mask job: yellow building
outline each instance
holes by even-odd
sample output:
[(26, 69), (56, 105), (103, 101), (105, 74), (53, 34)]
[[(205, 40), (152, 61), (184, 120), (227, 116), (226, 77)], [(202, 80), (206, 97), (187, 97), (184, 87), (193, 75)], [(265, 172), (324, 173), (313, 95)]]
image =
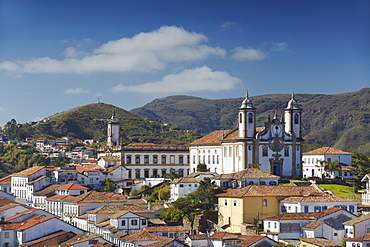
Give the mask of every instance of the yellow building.
[(323, 192), (315, 186), (303, 186), (299, 187), (293, 186), (278, 186), (256, 185), (252, 185), (239, 189), (230, 189), (225, 192), (227, 193), (218, 194), (218, 207), (219, 211), (218, 226), (224, 228), (227, 232), (236, 233), (243, 233), (243, 223), (254, 223), (254, 220), (262, 219), (268, 216), (272, 216), (279, 213), (279, 202), (283, 199), (293, 196), (304, 196), (323, 195)]
[(339, 247), (342, 245), (330, 240), (322, 238), (301, 238), (299, 247)]

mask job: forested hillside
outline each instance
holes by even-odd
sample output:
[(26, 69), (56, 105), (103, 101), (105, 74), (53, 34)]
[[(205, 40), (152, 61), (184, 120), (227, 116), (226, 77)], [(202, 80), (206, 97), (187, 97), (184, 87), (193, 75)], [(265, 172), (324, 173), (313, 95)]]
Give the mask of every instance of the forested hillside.
[[(295, 97), (303, 111), (303, 135), (307, 143), (315, 143), (326, 146), (332, 146), (343, 150), (356, 151), (370, 155), (370, 88), (366, 88), (359, 91), (332, 95), (316, 94), (295, 94)], [(232, 129), (236, 124), (237, 112), (244, 98), (212, 100), (188, 96), (171, 96), (164, 98), (156, 99), (142, 107), (131, 110), (131, 112), (149, 119), (159, 119), (163, 122), (179, 125), (182, 129), (196, 129), (204, 133), (209, 133), (215, 130), (224, 129)], [(258, 126), (262, 126), (267, 119), (268, 115), (272, 115), (276, 105), (279, 109), (281, 114), (287, 103), (291, 99), (291, 94), (275, 94), (250, 97), (254, 105), (257, 109), (257, 116)]]
[(122, 143), (140, 142), (161, 143), (183, 144), (191, 142), (199, 138), (199, 132), (195, 131), (182, 131), (176, 126), (165, 126), (158, 122), (151, 122), (137, 115), (112, 105), (101, 103), (94, 103), (87, 105), (81, 106), (59, 113), (53, 115), (44, 119), (34, 126), (27, 124), (18, 125), (14, 120), (8, 122), (4, 128), (4, 132), (9, 135), (12, 139), (24, 139), (27, 137), (35, 137), (58, 138), (63, 136), (67, 136), (83, 140), (92, 138), (101, 141), (105, 141), (107, 133), (107, 119), (111, 118), (113, 111), (120, 122), (121, 128), (120, 134)]

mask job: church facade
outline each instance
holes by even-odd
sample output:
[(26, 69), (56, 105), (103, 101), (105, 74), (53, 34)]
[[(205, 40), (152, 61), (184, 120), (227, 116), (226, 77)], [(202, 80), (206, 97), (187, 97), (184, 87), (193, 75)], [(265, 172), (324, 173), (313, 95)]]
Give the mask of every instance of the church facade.
[(204, 163), (211, 172), (216, 172), (220, 174), (233, 173), (257, 165), (262, 171), (269, 172), (275, 175), (285, 177), (290, 177), (301, 176), (302, 172), (302, 155), (301, 151), (303, 140), (301, 134), (301, 116), (302, 112), (293, 94), (286, 107), (283, 114), (279, 115), (276, 107), (273, 118), (268, 118), (263, 127), (256, 127), (256, 110), (247, 93), (247, 97), (243, 100), (238, 112), (238, 126), (231, 130), (222, 130), (213, 132), (190, 144), (190, 172), (196, 171), (198, 164)]

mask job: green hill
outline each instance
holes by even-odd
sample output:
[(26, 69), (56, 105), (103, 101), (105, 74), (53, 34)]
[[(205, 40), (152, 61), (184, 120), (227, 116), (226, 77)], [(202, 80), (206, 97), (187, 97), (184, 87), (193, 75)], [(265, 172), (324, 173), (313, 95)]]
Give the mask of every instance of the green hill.
[(105, 142), (107, 130), (107, 119), (111, 118), (114, 111), (121, 124), (121, 129), (120, 133), (122, 142), (126, 143), (137, 142), (166, 143), (181, 144), (188, 143), (199, 138), (199, 133), (195, 131), (183, 131), (173, 126), (167, 127), (158, 122), (151, 122), (137, 115), (112, 105), (101, 103), (95, 103), (77, 107), (48, 117), (36, 125), (31, 127), (27, 124), (22, 125), (17, 134), (19, 138), (32, 137), (41, 137), (56, 138), (64, 136), (68, 136), (80, 139), (88, 139), (92, 138)]
[[(315, 143), (326, 146), (332, 146), (343, 150), (352, 151), (359, 151), (370, 156), (370, 88), (366, 88), (359, 91), (332, 95), (318, 94), (296, 94), (295, 97), (303, 110), (303, 136), (307, 143)], [(214, 100), (205, 99), (188, 96), (172, 96), (164, 98), (156, 99), (142, 107), (131, 110), (131, 112), (149, 119), (158, 119), (164, 122), (178, 125), (184, 129), (195, 129), (205, 134), (220, 129), (231, 129), (236, 125), (237, 112), (243, 98)], [(291, 96), (290, 94), (274, 94), (251, 97), (254, 105), (257, 109), (257, 118), (258, 126), (262, 126), (267, 119), (268, 115), (272, 115), (276, 105), (279, 109), (281, 114)]]

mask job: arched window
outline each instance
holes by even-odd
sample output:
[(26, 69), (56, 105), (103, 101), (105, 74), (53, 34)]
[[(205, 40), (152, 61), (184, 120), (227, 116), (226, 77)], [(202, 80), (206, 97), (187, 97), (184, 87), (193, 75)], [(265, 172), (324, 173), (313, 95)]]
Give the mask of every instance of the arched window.
[(299, 122), (299, 118), (298, 114), (294, 114), (294, 124), (298, 124)]
[(242, 113), (239, 113), (239, 122), (242, 123)]
[(248, 115), (248, 121), (249, 123), (253, 123), (253, 115), (254, 114), (250, 113)]

